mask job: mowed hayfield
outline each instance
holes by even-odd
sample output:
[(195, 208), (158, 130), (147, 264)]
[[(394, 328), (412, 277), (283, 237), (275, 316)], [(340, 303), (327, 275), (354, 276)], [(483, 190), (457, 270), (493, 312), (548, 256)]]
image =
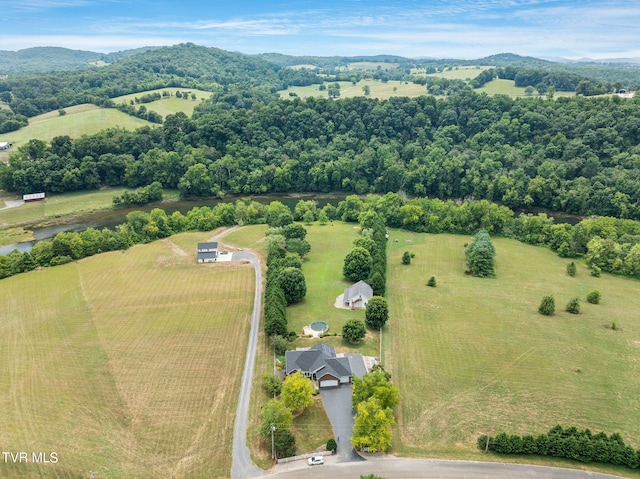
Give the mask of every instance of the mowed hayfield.
[(110, 127), (119, 127), (130, 130), (145, 126), (153, 126), (153, 123), (128, 115), (114, 108), (103, 108), (90, 104), (84, 104), (65, 108), (66, 114), (62, 116), (56, 111), (43, 114), (29, 119), (29, 125), (13, 132), (7, 133), (2, 136), (3, 141), (13, 142), (13, 147), (5, 153), (10, 154), (12, 150), (33, 139), (37, 139), (48, 142), (55, 137), (67, 135), (73, 138), (78, 138), (83, 135), (90, 135)]
[(202, 265), (195, 262), (196, 242), (208, 240), (213, 233), (187, 233), (124, 251), (104, 254), (65, 265), (0, 280), (0, 358), (0, 440), (5, 451), (26, 451), (56, 453), (58, 460), (56, 464), (2, 463), (2, 478), (34, 477), (61, 478), (89, 477), (90, 470), (99, 478), (145, 477), (205, 478), (230, 477), (233, 426), (254, 294), (254, 271), (249, 264), (231, 263)]
[[(464, 245), (472, 238), (465, 236), (416, 234), (393, 229), (389, 246), (388, 296), (390, 307), (390, 318), (384, 343), (387, 364), (401, 393), (394, 447), (395, 453), (444, 457), (486, 458), (475, 447), (480, 434), (494, 435), (500, 432), (536, 435), (547, 431), (556, 424), (612, 433), (617, 432), (635, 448), (640, 447), (640, 320), (640, 282), (610, 275), (593, 278), (583, 264), (578, 264), (577, 275), (571, 278), (565, 271), (568, 261), (543, 248), (529, 246), (514, 240), (495, 238), (497, 277), (493, 279), (475, 278), (464, 274)], [(550, 294), (556, 298), (556, 313), (548, 318), (536, 312), (541, 298)], [(563, 310), (572, 296), (582, 299), (580, 315), (572, 315)], [(602, 293), (601, 305), (586, 303), (586, 294), (595, 288)], [(403, 251), (416, 253), (410, 266), (401, 265)], [(426, 287), (426, 282), (431, 275), (437, 278), (437, 288)]]
[[(124, 113), (114, 108), (101, 108), (92, 104), (82, 104), (64, 109), (66, 114), (61, 116), (57, 110), (36, 116), (29, 119), (29, 125), (17, 131), (8, 133), (2, 135), (2, 141), (13, 143), (12, 150), (32, 139), (39, 139), (47, 142), (57, 136), (67, 135), (73, 138), (94, 134), (106, 128), (117, 127), (131, 130), (146, 126), (160, 126), (158, 125)], [(116, 104), (129, 102), (146, 94), (168, 91), (172, 96), (148, 103), (135, 104), (136, 109), (143, 104), (148, 110), (152, 110), (165, 117), (182, 111), (190, 118), (196, 106), (213, 93), (200, 90), (188, 90), (196, 95), (196, 100), (179, 98), (175, 97), (175, 92), (184, 89), (172, 88), (165, 88), (112, 98)], [(0, 160), (6, 161), (11, 150), (0, 153)]]
[[(383, 82), (376, 80), (366, 79), (357, 82), (354, 86), (352, 82), (344, 81), (337, 82), (340, 86), (340, 98), (347, 98), (365, 96), (363, 87), (368, 86), (370, 90), (369, 98), (376, 98), (382, 100), (395, 96), (415, 97), (427, 94), (425, 86), (403, 81), (393, 81)], [(327, 90), (319, 90), (319, 84), (300, 87), (292, 86), (287, 89), (278, 92), (282, 99), (291, 99), (290, 92), (304, 99), (308, 97), (328, 98), (328, 94)], [(331, 85), (336, 82), (325, 82), (325, 86)]]
[[(190, 119), (196, 106), (202, 103), (202, 101), (210, 97), (212, 92), (194, 89), (178, 88), (173, 87), (171, 88), (164, 88), (146, 91), (114, 98), (112, 99), (116, 104), (125, 103), (129, 104), (132, 100), (136, 108), (143, 105), (149, 110), (153, 110), (164, 117), (168, 115), (180, 112), (185, 113)], [(163, 94), (165, 91), (172, 96), (163, 97), (159, 100), (147, 103), (135, 103), (135, 98), (140, 98), (145, 95), (149, 94), (158, 93)], [(188, 99), (183, 97), (179, 98), (175, 96), (178, 91), (188, 91)], [(197, 99), (193, 100), (191, 97), (191, 94), (195, 94)]]
[[(524, 97), (541, 97), (536, 90), (532, 95), (527, 95), (525, 92), (525, 87), (516, 87), (514, 80), (496, 79), (487, 83), (476, 91), (480, 92), (484, 92), (490, 95), (503, 94), (507, 95), (513, 98)], [(561, 91), (555, 91), (554, 97), (571, 97), (576, 95), (575, 92)]]

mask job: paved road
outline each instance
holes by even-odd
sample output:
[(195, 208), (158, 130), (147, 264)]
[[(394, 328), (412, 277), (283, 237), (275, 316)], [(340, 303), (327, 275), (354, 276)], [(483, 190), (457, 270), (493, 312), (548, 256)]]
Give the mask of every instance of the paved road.
[[(232, 454), (232, 462), (231, 475), (232, 479), (241, 479), (259, 476), (267, 473), (252, 462), (249, 450), (246, 443), (247, 429), (249, 421), (249, 409), (251, 389), (255, 362), (261, 313), (262, 283), (262, 273), (259, 258), (252, 253), (247, 251), (233, 252), (233, 260), (247, 260), (252, 263), (255, 273), (255, 283), (254, 304), (244, 369), (235, 420)], [(236, 228), (234, 227), (223, 232), (213, 240), (218, 240), (228, 233)], [(229, 247), (221, 242), (221, 246)]]
[(303, 463), (292, 464), (287, 468), (278, 466), (269, 479), (319, 478), (344, 479), (356, 479), (363, 475), (374, 474), (389, 479), (548, 479), (620, 479), (615, 476), (578, 470), (525, 465), (494, 463), (455, 461), (387, 458), (367, 460), (363, 462), (337, 462), (337, 458), (328, 457), (324, 466), (308, 466)]

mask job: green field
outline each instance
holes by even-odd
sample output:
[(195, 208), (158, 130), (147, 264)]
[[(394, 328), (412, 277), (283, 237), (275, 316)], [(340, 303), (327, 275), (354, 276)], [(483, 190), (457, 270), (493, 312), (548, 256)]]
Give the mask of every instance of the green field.
[[(322, 226), (317, 223), (306, 227), (308, 233), (306, 239), (311, 243), (311, 251), (303, 263), (303, 270), (307, 287), (306, 297), (299, 303), (287, 307), (288, 329), (302, 334), (302, 328), (314, 321), (326, 321), (329, 325), (329, 333), (338, 333), (337, 337), (324, 337), (322, 341), (335, 347), (338, 352), (350, 351), (372, 356), (379, 356), (379, 333), (368, 329), (367, 336), (363, 342), (355, 346), (344, 342), (341, 337), (342, 325), (349, 319), (355, 318), (364, 320), (364, 310), (351, 311), (334, 307), (335, 300), (351, 283), (343, 279), (342, 270), (345, 256), (351, 249), (353, 240), (358, 237), (359, 231), (354, 224), (336, 222)], [(291, 347), (307, 347), (317, 343), (317, 339), (299, 338)]]
[[(196, 106), (200, 104), (205, 99), (211, 96), (212, 92), (194, 89), (168, 88), (162, 88), (113, 98), (113, 101), (117, 104), (124, 103), (128, 103), (147, 94), (169, 92), (171, 96), (162, 98), (162, 99), (147, 103), (139, 103), (135, 104), (136, 109), (143, 104), (148, 110), (152, 110), (165, 117), (168, 115), (183, 112), (190, 118)], [(176, 91), (183, 91), (188, 89), (189, 93), (189, 99), (179, 98), (175, 96)], [(191, 100), (191, 93), (196, 94), (196, 100)]]
[(204, 265), (195, 263), (196, 242), (210, 239), (211, 233), (189, 233), (119, 252), (107, 253), (70, 264), (15, 276), (1, 281), (0, 344), (0, 441), (6, 451), (56, 452), (57, 464), (2, 463), (2, 478), (87, 478), (91, 470), (100, 478), (145, 477), (222, 478), (230, 475), (233, 426), (253, 299), (254, 275), (250, 265), (227, 264)]
[(32, 139), (39, 139), (47, 142), (57, 136), (67, 135), (73, 138), (77, 138), (85, 134), (94, 134), (106, 128), (113, 127), (119, 127), (127, 129), (133, 129), (145, 126), (152, 126), (153, 124), (145, 120), (133, 117), (115, 109), (98, 107), (90, 104), (83, 104), (65, 109), (66, 115), (60, 116), (58, 111), (46, 113), (29, 119), (29, 125), (16, 131), (4, 134), (1, 140), (13, 143), (13, 148), (1, 153), (0, 160), (9, 156), (12, 150)]
[[(346, 81), (338, 82), (340, 85), (340, 98), (346, 98), (364, 96), (363, 86), (369, 86), (370, 90), (369, 98), (387, 99), (393, 96), (398, 96), (415, 97), (427, 94), (425, 86), (416, 84), (409, 82), (393, 81), (383, 82), (376, 80), (361, 80), (354, 85), (350, 82)], [(292, 87), (278, 92), (281, 98), (286, 99), (291, 99), (289, 93), (293, 93), (302, 98), (313, 97), (324, 98), (328, 98), (328, 94), (327, 90), (322, 91), (318, 89), (319, 85), (311, 85), (302, 87)], [(331, 84), (335, 82), (326, 82), (325, 85)]]
[(343, 68), (343, 70), (352, 70), (350, 71), (359, 70), (367, 71), (382, 70), (389, 70), (397, 68), (399, 64), (395, 63), (377, 62), (361, 61), (363, 62), (354, 62), (350, 63)]
[[(640, 424), (637, 399), (640, 395), (638, 360), (640, 353), (640, 307), (639, 282), (609, 275), (598, 278), (591, 277), (586, 267), (579, 263), (577, 277), (566, 275), (566, 260), (543, 248), (530, 246), (508, 239), (495, 239), (497, 275), (495, 279), (473, 278), (464, 274), (464, 244), (471, 239), (465, 236), (416, 234), (393, 230), (389, 247), (388, 297), (390, 305), (390, 318), (384, 343), (387, 364), (401, 393), (394, 453), (439, 457), (462, 457), (481, 460), (484, 456), (475, 448), (477, 437), (482, 434), (493, 435), (502, 431), (520, 434), (545, 432), (556, 424), (612, 433), (617, 432), (636, 449), (640, 446)], [(556, 297), (556, 315), (547, 318), (536, 312), (541, 298), (549, 293)], [(582, 314), (572, 316), (563, 309), (574, 295), (582, 299)], [(603, 300), (599, 305), (587, 304), (585, 297), (593, 288), (601, 291)], [(400, 264), (403, 251), (416, 253), (410, 267)], [(427, 279), (434, 274), (437, 280), (437, 288), (426, 287)], [(609, 328), (615, 320), (617, 330)]]
[[(440, 72), (432, 74), (428, 74), (425, 76), (439, 77), (449, 79), (470, 80), (476, 78), (482, 71), (495, 67), (487, 66), (462, 66), (458, 67), (453, 67), (453, 69)], [(422, 74), (424, 74), (424, 70), (422, 70)]]
[[(477, 90), (479, 92), (484, 92), (490, 95), (501, 94), (507, 95), (513, 98), (530, 96), (531, 97), (540, 97), (536, 90), (532, 95), (526, 95), (525, 91), (525, 87), (516, 87), (513, 80), (496, 79), (486, 84)], [(575, 96), (575, 92), (556, 91), (553, 97), (568, 97)]]
[[(45, 141), (49, 141), (57, 136), (67, 135), (73, 138), (77, 138), (85, 134), (89, 135), (94, 134), (106, 128), (119, 127), (126, 129), (134, 129), (144, 126), (158, 126), (158, 125), (126, 114), (114, 108), (101, 108), (92, 104), (84, 104), (65, 108), (66, 114), (62, 116), (56, 111), (46, 113), (29, 119), (29, 125), (17, 131), (8, 133), (2, 135), (2, 141), (7, 141), (13, 143), (12, 150), (34, 138)], [(136, 108), (143, 104), (148, 110), (153, 110), (164, 117), (181, 111), (191, 118), (194, 108), (213, 93), (194, 89), (189, 91), (196, 94), (196, 100), (179, 98), (175, 96), (176, 87), (153, 90), (112, 98), (116, 104), (131, 101), (146, 94), (165, 91), (170, 92), (172, 96), (148, 103), (142, 104), (135, 104)], [(6, 161), (11, 151), (0, 152), (0, 161)]]

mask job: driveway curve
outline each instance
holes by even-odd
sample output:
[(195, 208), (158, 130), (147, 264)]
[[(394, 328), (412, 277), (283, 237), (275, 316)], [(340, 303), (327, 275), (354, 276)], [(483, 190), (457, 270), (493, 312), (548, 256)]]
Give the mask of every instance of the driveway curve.
[[(248, 251), (233, 252), (234, 260), (246, 260), (252, 263), (255, 273), (255, 284), (254, 303), (244, 368), (235, 419), (232, 452), (231, 479), (240, 479), (256, 477), (267, 473), (255, 465), (251, 459), (249, 450), (246, 443), (247, 431), (249, 420), (249, 410), (251, 390), (257, 347), (261, 313), (262, 287), (262, 272), (259, 257)], [(218, 240), (222, 237), (238, 227), (234, 227), (222, 232), (214, 238), (222, 246), (229, 247)]]

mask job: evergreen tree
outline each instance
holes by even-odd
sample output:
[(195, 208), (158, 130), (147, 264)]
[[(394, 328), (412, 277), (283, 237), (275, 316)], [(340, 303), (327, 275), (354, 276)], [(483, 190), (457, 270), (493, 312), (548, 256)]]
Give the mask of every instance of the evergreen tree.
[(575, 297), (577, 298), (572, 298), (569, 302), (566, 307), (566, 311), (573, 314), (579, 314), (580, 310), (580, 302), (579, 298)]
[(555, 310), (555, 301), (553, 296), (549, 295), (550, 296), (544, 296), (539, 306), (538, 311), (541, 314), (549, 316), (554, 314)]
[(468, 271), (471, 275), (478, 277), (495, 277), (495, 250), (490, 237), (487, 231), (482, 228), (475, 236), (472, 242), (466, 247), (466, 260)]

